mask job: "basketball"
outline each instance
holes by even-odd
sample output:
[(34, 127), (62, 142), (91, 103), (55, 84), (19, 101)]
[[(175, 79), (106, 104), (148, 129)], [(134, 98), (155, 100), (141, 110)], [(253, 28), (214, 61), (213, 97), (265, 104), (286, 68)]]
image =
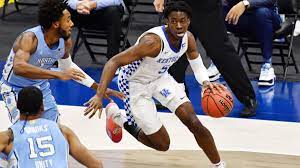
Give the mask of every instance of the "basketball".
[(208, 88), (204, 90), (202, 98), (202, 106), (204, 113), (212, 117), (217, 118), (223, 117), (229, 114), (233, 108), (233, 99), (232, 95), (229, 90), (226, 89), (220, 93), (216, 90), (214, 95), (211, 90)]

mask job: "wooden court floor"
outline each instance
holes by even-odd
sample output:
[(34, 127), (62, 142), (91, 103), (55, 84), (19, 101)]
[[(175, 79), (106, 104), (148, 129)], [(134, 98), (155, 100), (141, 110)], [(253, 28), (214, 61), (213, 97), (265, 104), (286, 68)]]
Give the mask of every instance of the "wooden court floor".
[[(184, 150), (173, 150), (165, 152), (161, 152), (150, 150), (98, 150), (93, 152), (97, 157), (102, 160), (105, 168), (171, 168), (210, 168), (211, 166), (208, 160), (202, 151)], [(300, 168), (300, 156), (281, 155), (275, 154), (258, 153), (250, 152), (229, 152), (220, 152), (222, 159), (227, 162), (227, 168)], [(83, 167), (73, 159), (70, 157), (70, 168), (78, 168)]]

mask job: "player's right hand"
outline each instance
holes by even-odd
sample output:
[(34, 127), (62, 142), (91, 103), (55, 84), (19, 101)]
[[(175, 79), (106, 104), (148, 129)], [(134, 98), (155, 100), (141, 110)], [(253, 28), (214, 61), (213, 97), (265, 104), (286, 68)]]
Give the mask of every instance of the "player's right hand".
[(97, 95), (95, 95), (87, 102), (83, 104), (88, 107), (84, 110), (84, 116), (88, 115), (88, 113), (89, 115), (90, 113), (89, 118), (92, 118), (96, 113), (98, 109), (99, 111), (99, 118), (101, 118), (102, 110), (103, 107), (102, 102), (102, 98), (101, 98)]
[(67, 69), (62, 71), (61, 72), (58, 78), (62, 80), (69, 80), (74, 79), (72, 80), (77, 80), (81, 81), (81, 80), (85, 79), (85, 75), (80, 71), (72, 68)]

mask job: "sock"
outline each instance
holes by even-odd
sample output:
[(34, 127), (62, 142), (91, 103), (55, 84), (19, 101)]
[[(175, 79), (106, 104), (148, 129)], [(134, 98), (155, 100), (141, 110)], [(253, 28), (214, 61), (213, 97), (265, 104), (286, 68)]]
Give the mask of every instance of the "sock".
[(138, 140), (138, 136), (140, 131), (141, 131), (141, 128), (137, 126), (138, 125), (134, 123), (130, 125), (128, 123), (128, 121), (124, 123), (124, 127), (128, 132), (129, 133)]
[(108, 104), (106, 108), (108, 109), (108, 108), (110, 109), (105, 112), (107, 112), (106, 114), (107, 116), (111, 116), (114, 122), (121, 127), (123, 127), (124, 123), (128, 121), (127, 120), (126, 117), (121, 114), (120, 110), (117, 105), (118, 104), (113, 103), (109, 103), (111, 104)]
[(128, 121), (127, 120), (126, 117), (121, 114), (122, 113), (116, 113), (118, 114), (113, 114), (112, 117), (114, 122), (121, 127), (124, 127), (124, 123)]
[(213, 164), (216, 168), (225, 168), (225, 163), (221, 160), (219, 163)]

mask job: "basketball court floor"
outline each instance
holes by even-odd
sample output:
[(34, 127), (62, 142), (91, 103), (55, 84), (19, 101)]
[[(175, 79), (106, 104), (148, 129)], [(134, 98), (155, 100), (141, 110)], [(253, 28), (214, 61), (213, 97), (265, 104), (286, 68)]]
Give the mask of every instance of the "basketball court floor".
[[(285, 83), (279, 82), (272, 88), (258, 88), (255, 81), (252, 83), (256, 91), (259, 102), (259, 107), (257, 111), (257, 116), (249, 119), (243, 119), (238, 117), (239, 112), (243, 107), (235, 98), (235, 105), (233, 110), (228, 117), (216, 119), (203, 115), (200, 104), (200, 89), (193, 76), (188, 75), (187, 82), (191, 93), (190, 97), (194, 105), (199, 118), (205, 126), (211, 130), (222, 157), (228, 164), (229, 168), (300, 168), (300, 106), (299, 102), (300, 98), (300, 82), (295, 82)], [(171, 168), (205, 168), (210, 166), (209, 161), (197, 145), (193, 137), (175, 115), (167, 111), (159, 112), (159, 116), (166, 127), (169, 133), (171, 141), (170, 151), (166, 152), (157, 152), (141, 144), (124, 131), (124, 137), (120, 143), (113, 143), (107, 136), (105, 130), (105, 114), (100, 118), (87, 119), (83, 114), (84, 108), (82, 104), (90, 98), (95, 92), (72, 81), (65, 82), (56, 80), (51, 81), (53, 93), (57, 100), (61, 114), (61, 123), (65, 124), (72, 128), (78, 135), (83, 143), (96, 154), (99, 159), (102, 159), (105, 167), (114, 168), (148, 168), (152, 167)], [(8, 120), (6, 108), (1, 100), (0, 125), (0, 130), (4, 130), (10, 125)], [(99, 79), (100, 69), (89, 68), (84, 70), (95, 79)], [(72, 159), (70, 159), (70, 167), (83, 167)], [(109, 87), (116, 88), (115, 80)], [(122, 107), (122, 101), (116, 100), (120, 107)]]

